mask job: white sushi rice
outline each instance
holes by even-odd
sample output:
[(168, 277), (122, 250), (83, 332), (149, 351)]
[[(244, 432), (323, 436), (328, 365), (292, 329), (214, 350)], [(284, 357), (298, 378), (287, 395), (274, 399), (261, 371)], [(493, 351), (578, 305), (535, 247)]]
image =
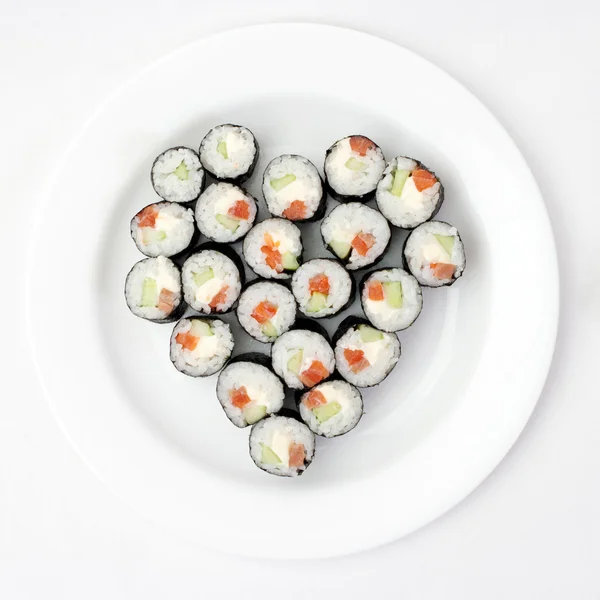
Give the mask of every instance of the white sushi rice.
[(277, 307), (277, 312), (270, 321), (279, 336), (288, 331), (295, 321), (296, 317), (296, 303), (292, 294), (287, 288), (280, 284), (266, 281), (259, 281), (248, 286), (240, 296), (237, 311), (237, 316), (240, 324), (247, 333), (259, 341), (266, 343), (271, 342), (275, 339), (263, 333), (263, 325), (252, 317), (252, 313), (261, 302), (268, 301)]
[(278, 338), (272, 346), (272, 363), (275, 371), (284, 381), (288, 387), (295, 389), (305, 389), (304, 385), (296, 373), (289, 370), (288, 361), (302, 349), (302, 360), (298, 370), (300, 374), (309, 368), (314, 360), (321, 362), (331, 375), (335, 369), (336, 364), (333, 351), (328, 341), (320, 334), (307, 330), (298, 329), (289, 331)]
[[(195, 214), (199, 230), (208, 238), (216, 242), (227, 243), (235, 241), (243, 237), (251, 228), (256, 218), (257, 210), (256, 203), (253, 197), (240, 187), (229, 183), (222, 182), (210, 185), (201, 195), (196, 205)], [(240, 200), (247, 202), (249, 209), (249, 216), (248, 220), (236, 219), (238, 226), (234, 232), (218, 221), (217, 214), (229, 218), (228, 211)]]
[[(383, 331), (390, 332), (404, 330), (414, 322), (421, 312), (423, 300), (421, 288), (416, 278), (400, 268), (392, 268), (377, 271), (371, 274), (364, 283), (361, 294), (361, 302), (366, 316), (375, 327)], [(401, 308), (395, 308), (390, 305), (384, 295), (384, 299), (379, 301), (369, 300), (369, 283), (373, 281), (380, 281), (383, 285), (387, 282), (399, 282), (401, 286), (402, 304)]]
[(194, 215), (192, 210), (173, 202), (161, 202), (150, 205), (144, 209), (155, 208), (158, 212), (154, 227), (139, 227), (141, 211), (131, 220), (130, 229), (132, 237), (140, 251), (147, 256), (154, 257), (161, 255), (169, 257), (179, 253), (186, 249), (190, 244), (195, 231)]
[(157, 157), (152, 167), (151, 176), (153, 186), (157, 194), (165, 200), (175, 202), (189, 202), (198, 198), (204, 182), (204, 171), (201, 165), (199, 157), (195, 151), (184, 147), (178, 147), (167, 150)]
[(202, 141), (200, 147), (200, 160), (205, 169), (218, 179), (235, 179), (244, 177), (252, 167), (257, 151), (256, 141), (251, 131), (244, 127), (224, 123), (211, 129)]
[(281, 255), (288, 252), (294, 255), (299, 261), (303, 249), (300, 229), (292, 223), (284, 219), (273, 218), (264, 220), (253, 228), (246, 237), (243, 244), (243, 252), (245, 260), (251, 269), (261, 277), (276, 279), (287, 279), (291, 277), (291, 273), (284, 270), (280, 272), (272, 268), (265, 262), (266, 256), (261, 249), (265, 244), (265, 234), (270, 235)]
[[(166, 319), (178, 308), (182, 300), (181, 287), (181, 276), (178, 267), (168, 258), (161, 256), (154, 258), (147, 258), (136, 263), (130, 271), (126, 279), (125, 288), (125, 294), (127, 305), (136, 316), (150, 320), (159, 321)], [(142, 296), (145, 279), (153, 279), (156, 283), (156, 306), (142, 306)], [(167, 312), (158, 308), (159, 295), (163, 289), (173, 293), (173, 309)]]
[[(305, 220), (311, 218), (317, 210), (323, 197), (323, 190), (321, 178), (315, 165), (304, 157), (296, 155), (281, 155), (270, 162), (264, 172), (262, 189), (269, 213), (280, 217), (285, 216), (284, 211), (296, 200), (304, 201), (306, 208)], [(278, 191), (273, 188), (273, 182), (289, 175), (293, 175), (296, 179)]]
[[(241, 289), (240, 273), (235, 263), (226, 255), (216, 250), (203, 250), (190, 256), (184, 263), (182, 269), (182, 281), (185, 300), (190, 307), (202, 313), (207, 314), (214, 312), (225, 312), (230, 309), (240, 295)], [(210, 308), (210, 304), (213, 299), (226, 285), (226, 302), (217, 304), (215, 309)], [(197, 286), (194, 276), (205, 273), (212, 268), (213, 277), (204, 282), (201, 286)]]
[(386, 249), (391, 236), (389, 224), (383, 216), (377, 211), (357, 202), (351, 202), (336, 207), (321, 223), (321, 234), (326, 244), (330, 245), (333, 240), (350, 245), (355, 237), (360, 233), (374, 235), (375, 243), (368, 251), (366, 255), (362, 256), (352, 248), (348, 257), (346, 266), (347, 270), (356, 270), (372, 264)]
[[(376, 341), (366, 342), (362, 340), (359, 329), (351, 326), (338, 340), (335, 347), (335, 356), (337, 368), (342, 377), (350, 383), (358, 387), (367, 387), (375, 385), (381, 382), (395, 366), (400, 356), (400, 344), (396, 334), (392, 333), (381, 332), (383, 339)], [(355, 374), (351, 369), (344, 355), (346, 349), (363, 351), (365, 360), (371, 365)]]
[(411, 229), (431, 218), (438, 207), (441, 196), (441, 185), (439, 181), (429, 188), (419, 191), (415, 185), (412, 175), (408, 176), (399, 196), (392, 193), (392, 187), (396, 170), (413, 172), (417, 167), (424, 168), (416, 161), (407, 157), (396, 157), (390, 161), (385, 170), (382, 178), (377, 185), (376, 200), (379, 210), (392, 224), (398, 227)]
[[(326, 437), (334, 437), (346, 433), (355, 427), (363, 415), (363, 403), (361, 395), (358, 389), (345, 381), (339, 380), (334, 380), (319, 384), (303, 395), (299, 403), (299, 411), (303, 420), (314, 433)], [(314, 390), (322, 393), (328, 404), (336, 402), (341, 409), (338, 413), (322, 422), (318, 419), (315, 412), (306, 406), (306, 402), (309, 396)]]
[[(238, 427), (245, 427), (249, 424), (246, 417), (255, 407), (264, 407), (267, 415), (277, 412), (282, 408), (285, 395), (282, 382), (271, 370), (260, 364), (241, 360), (227, 365), (219, 375), (216, 391), (219, 400), (228, 418)], [(231, 401), (230, 392), (243, 386), (251, 402), (242, 408), (234, 406)]]
[[(170, 347), (170, 358), (176, 368), (181, 372), (192, 377), (209, 376), (219, 371), (231, 355), (234, 345), (234, 339), (228, 324), (218, 319), (200, 319), (193, 317), (181, 319), (176, 325), (171, 336)], [(176, 340), (177, 334), (189, 332), (192, 327), (192, 322), (197, 320), (202, 321), (210, 325), (213, 335), (200, 337), (200, 341), (194, 350), (189, 350), (182, 347)]]
[[(292, 281), (292, 290), (301, 312), (313, 318), (321, 318), (335, 314), (341, 310), (349, 300), (352, 289), (352, 279), (346, 270), (339, 262), (329, 259), (313, 259), (300, 266), (293, 276)], [(328, 277), (330, 289), (326, 299), (326, 307), (317, 312), (309, 312), (306, 308), (311, 298), (309, 287), (311, 278), (322, 274)]]
[[(450, 284), (462, 275), (465, 267), (465, 255), (464, 248), (457, 229), (449, 224), (441, 221), (430, 221), (418, 226), (408, 237), (404, 251), (405, 259), (411, 272), (422, 286), (437, 287)], [(453, 276), (445, 279), (438, 279), (434, 274), (431, 264), (452, 264), (455, 268)], [(446, 250), (438, 240), (435, 235), (448, 236), (454, 236), (454, 242), (451, 254)]]
[(385, 168), (385, 160), (381, 149), (376, 145), (368, 150), (364, 156), (352, 150), (350, 141), (353, 136), (349, 136), (338, 141), (328, 151), (325, 162), (325, 173), (328, 183), (335, 193), (344, 196), (361, 196), (372, 193), (376, 188), (378, 182)]
[[(261, 469), (275, 475), (293, 477), (301, 475), (313, 459), (315, 450), (315, 440), (314, 435), (306, 425), (292, 418), (277, 416), (270, 416), (253, 426), (250, 435), (249, 446), (250, 456), (257, 466)], [(299, 467), (289, 467), (289, 450), (292, 443), (304, 445), (305, 454), (305, 464)], [(270, 449), (280, 460), (280, 464), (265, 464), (262, 459), (264, 446)]]

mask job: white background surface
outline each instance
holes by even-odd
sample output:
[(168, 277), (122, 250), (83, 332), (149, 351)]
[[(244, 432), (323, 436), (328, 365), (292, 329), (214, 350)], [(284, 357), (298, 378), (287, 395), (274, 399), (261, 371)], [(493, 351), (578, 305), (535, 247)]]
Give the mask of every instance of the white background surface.
[[(294, 9), (281, 2), (220, 1), (211, 7), (199, 1), (125, 2), (110, 0), (85, 7), (76, 2), (0, 1), (0, 199), (4, 254), (2, 344), (2, 411), (0, 419), (0, 597), (9, 599), (142, 598), (352, 598), (600, 598), (600, 399), (597, 389), (600, 330), (600, 239), (596, 223), (600, 217), (597, 188), (600, 88), (598, 81), (600, 7), (592, 0), (488, 3), (464, 0), (447, 3), (370, 2), (366, 4), (305, 0)], [(21, 319), (20, 251), (39, 188), (71, 138), (105, 95), (150, 61), (202, 35), (245, 24), (285, 20), (314, 21), (358, 28), (400, 43), (442, 67), (473, 91), (496, 115), (515, 140), (532, 169), (545, 198), (557, 241), (562, 281), (562, 312), (554, 363), (540, 402), (522, 437), (493, 475), (469, 498), (440, 520), (403, 540), (368, 553), (321, 562), (267, 563), (217, 554), (198, 548), (144, 521), (112, 495), (83, 464), (56, 426), (28, 362)], [(525, 268), (536, 269), (534, 256), (525, 258)], [(234, 68), (245, 68), (252, 51)], [(401, 65), (389, 71), (401, 80)], [(85, 193), (82, 189), (82, 213), (85, 221)], [(91, 185), (96, 174), (90, 164)]]

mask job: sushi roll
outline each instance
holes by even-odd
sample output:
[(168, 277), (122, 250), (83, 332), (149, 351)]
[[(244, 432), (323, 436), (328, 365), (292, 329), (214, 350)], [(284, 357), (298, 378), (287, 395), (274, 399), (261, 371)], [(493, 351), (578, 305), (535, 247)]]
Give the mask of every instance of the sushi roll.
[(191, 203), (198, 198), (204, 186), (205, 176), (198, 154), (192, 149), (184, 147), (174, 147), (163, 152), (155, 159), (151, 171), (151, 179), (154, 190), (163, 200), (181, 203)]
[(313, 459), (315, 448), (315, 436), (306, 425), (291, 417), (279, 416), (271, 416), (260, 421), (252, 427), (249, 439), (249, 451), (252, 459), (258, 468), (268, 473), (279, 476), (293, 477), (302, 475)]
[(365, 202), (372, 199), (379, 181), (385, 169), (385, 158), (380, 148), (370, 139), (361, 135), (352, 135), (344, 138), (334, 143), (326, 152), (324, 169), (326, 183), (329, 193), (339, 202), (358, 201)]
[(382, 178), (377, 185), (376, 200), (379, 209), (392, 225), (406, 229), (412, 229), (420, 224), (433, 218), (440, 208), (444, 198), (444, 189), (436, 175), (421, 163), (413, 159), (400, 156), (391, 160), (385, 170)]
[(283, 384), (270, 368), (270, 362), (267, 356), (257, 353), (251, 353), (238, 356), (231, 360), (219, 375), (216, 388), (217, 397), (223, 408), (226, 415), (233, 424), (241, 428), (254, 424), (265, 417), (281, 410), (285, 396)]
[(393, 332), (406, 329), (416, 320), (422, 309), (422, 292), (418, 281), (410, 274), (399, 268), (389, 268), (375, 271), (367, 275), (361, 283), (361, 301), (364, 313), (370, 322), (377, 328), (386, 332)]
[(182, 280), (184, 297), (188, 305), (195, 310), (203, 314), (224, 313), (230, 311), (239, 296), (244, 282), (244, 270), (240, 260), (229, 247), (217, 244), (207, 244), (187, 258), (182, 267)]
[(127, 304), (132, 313), (141, 318), (160, 323), (175, 321), (182, 313), (185, 307), (181, 286), (181, 275), (178, 267), (169, 259), (162, 256), (154, 258), (146, 258), (136, 263), (128, 273), (125, 284), (125, 296)]
[(215, 127), (210, 130), (201, 142), (199, 152), (201, 162), (204, 169), (216, 179), (233, 183), (241, 184), (251, 176), (259, 157), (259, 148), (255, 137), (251, 131), (245, 127), (231, 124), (223, 124)]
[(295, 321), (296, 317), (296, 303), (292, 294), (287, 288), (280, 284), (268, 281), (258, 281), (252, 283), (245, 288), (240, 297), (237, 312), (239, 323), (248, 334), (257, 340), (264, 343), (272, 342), (278, 337), (288, 331)]
[(244, 237), (253, 226), (257, 213), (256, 201), (246, 190), (229, 183), (217, 183), (209, 186), (202, 194), (198, 200), (195, 211), (196, 222), (201, 233), (211, 240), (222, 243), (231, 243)]
[(349, 306), (353, 299), (355, 288), (354, 281), (343, 266), (337, 261), (330, 259), (313, 259), (300, 266), (293, 276), (292, 281), (292, 290), (300, 311), (309, 317), (320, 318), (331, 316), (336, 314)]
[(382, 258), (389, 245), (391, 234), (389, 225), (385, 218), (377, 211), (357, 202), (352, 202), (347, 204), (338, 206), (324, 219), (321, 225), (321, 234), (327, 249), (344, 262), (348, 270), (357, 270), (370, 266)]
[(466, 264), (466, 259), (463, 244), (457, 229), (450, 224), (440, 221), (431, 221), (422, 224), (412, 231), (405, 242), (404, 251), (404, 261), (406, 266), (421, 285), (431, 287), (438, 287), (452, 284), (462, 275)]
[(172, 257), (184, 251), (194, 244), (198, 236), (194, 221), (193, 211), (173, 202), (160, 202), (146, 206), (132, 218), (130, 225), (131, 236), (140, 252), (149, 257), (163, 256)]
[(284, 381), (287, 386), (293, 389), (308, 389), (329, 378), (335, 369), (335, 360), (333, 351), (327, 339), (318, 333), (305, 329), (295, 329), (281, 335), (274, 343), (272, 349), (272, 362), (274, 370)]
[(350, 316), (341, 323), (334, 339), (336, 365), (339, 373), (348, 382), (358, 387), (369, 387), (379, 384), (394, 368), (401, 354), (400, 343), (395, 333), (389, 333), (376, 329), (369, 325), (367, 321)]
[(292, 221), (314, 221), (319, 219), (323, 216), (326, 206), (324, 188), (321, 178), (316, 167), (307, 159), (301, 156), (285, 154), (275, 158), (267, 166), (264, 172), (262, 190), (269, 211), (273, 216), (286, 218)]
[(357, 425), (363, 414), (363, 401), (360, 391), (354, 386), (343, 380), (331, 380), (318, 385), (300, 396), (298, 406), (301, 418), (315, 434), (329, 438), (342, 435), (353, 429)]
[(243, 248), (244, 257), (249, 267), (258, 275), (265, 278), (280, 279), (289, 279), (291, 275), (298, 267), (302, 259), (303, 246), (300, 229), (292, 223), (283, 219), (268, 219), (256, 225), (249, 233), (244, 241)]
[(179, 320), (174, 328), (170, 341), (170, 359), (177, 370), (186, 375), (193, 377), (204, 377), (209, 376), (219, 371), (230, 357), (234, 346), (234, 340), (229, 325), (219, 319), (191, 317)]

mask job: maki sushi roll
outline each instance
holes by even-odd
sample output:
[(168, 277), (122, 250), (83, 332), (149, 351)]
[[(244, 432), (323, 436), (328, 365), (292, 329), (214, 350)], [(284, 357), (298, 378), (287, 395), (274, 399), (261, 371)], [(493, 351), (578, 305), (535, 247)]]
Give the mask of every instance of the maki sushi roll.
[(182, 313), (185, 307), (181, 286), (181, 275), (178, 267), (169, 259), (162, 256), (154, 258), (146, 258), (136, 263), (128, 273), (125, 284), (125, 296), (127, 304), (132, 313), (141, 318), (160, 323), (175, 321)]
[(211, 129), (201, 142), (199, 152), (201, 162), (204, 169), (216, 179), (223, 181), (240, 184), (250, 177), (256, 165), (259, 155), (259, 148), (255, 137), (251, 131), (245, 127), (231, 124), (222, 124)]
[(285, 394), (282, 382), (272, 371), (269, 366), (270, 362), (267, 356), (255, 352), (238, 356), (231, 360), (219, 375), (216, 389), (217, 397), (230, 421), (238, 427), (242, 428), (255, 423), (267, 416), (277, 412), (282, 408)]
[(184, 297), (188, 305), (195, 310), (204, 314), (219, 313), (225, 313), (231, 310), (239, 296), (244, 282), (244, 271), (240, 260), (229, 247), (216, 244), (208, 244), (187, 258), (182, 267), (182, 280)]
[(321, 334), (305, 329), (296, 329), (283, 334), (274, 343), (272, 349), (272, 362), (274, 370), (284, 381), (289, 388), (302, 390), (313, 387), (331, 376), (335, 369), (335, 362), (334, 353), (327, 339)]
[(414, 229), (407, 239), (404, 248), (404, 263), (421, 285), (431, 287), (438, 287), (452, 284), (462, 275), (466, 264), (466, 259), (463, 244), (457, 229), (450, 224), (440, 221), (430, 221), (423, 224)]
[(349, 317), (341, 323), (334, 339), (336, 365), (339, 373), (348, 382), (358, 387), (369, 387), (379, 384), (394, 368), (400, 356), (401, 351), (399, 341), (396, 334), (384, 332), (374, 328), (364, 320), (353, 317)]
[(326, 182), (328, 190), (335, 199), (341, 202), (345, 202), (353, 200), (365, 202), (372, 199), (378, 183), (385, 169), (385, 158), (380, 148), (370, 139), (361, 135), (352, 135), (344, 138), (334, 143), (326, 152), (324, 169)]
[(169, 257), (179, 254), (194, 244), (197, 238), (197, 232), (194, 221), (193, 211), (173, 202), (160, 202), (146, 206), (132, 218), (130, 225), (131, 236), (140, 252), (149, 257), (164, 256)]
[(310, 317), (321, 318), (334, 315), (347, 308), (354, 298), (354, 281), (343, 266), (337, 261), (329, 259), (313, 259), (301, 265), (292, 277), (292, 290), (301, 312)]
[(375, 271), (367, 275), (361, 283), (361, 301), (364, 313), (370, 322), (377, 328), (386, 332), (393, 332), (407, 329), (416, 319), (422, 310), (422, 292), (418, 281), (410, 274), (399, 268), (391, 268)]
[(237, 316), (240, 324), (247, 333), (258, 341), (265, 343), (271, 342), (291, 328), (296, 318), (296, 303), (292, 294), (287, 288), (278, 283), (266, 281), (259, 281), (250, 284), (241, 294), (237, 310)]
[(151, 171), (151, 179), (153, 187), (157, 194), (166, 201), (182, 203), (189, 203), (195, 201), (199, 196), (204, 186), (205, 176), (198, 154), (194, 150), (184, 147), (174, 147), (163, 152), (155, 159)]
[(301, 156), (285, 154), (275, 158), (267, 166), (264, 172), (262, 190), (269, 211), (273, 216), (282, 217), (292, 221), (312, 221), (320, 219), (325, 212), (326, 200), (322, 181), (317, 169), (309, 160)]
[(204, 377), (209, 376), (219, 371), (230, 357), (234, 346), (234, 339), (228, 324), (218, 319), (191, 317), (181, 319), (175, 326), (170, 341), (170, 359), (177, 370), (186, 375), (193, 377)]
[(209, 186), (202, 194), (198, 200), (195, 211), (196, 220), (200, 232), (213, 241), (223, 243), (230, 243), (238, 240), (245, 236), (252, 227), (257, 216), (257, 208), (255, 199), (244, 189), (229, 183), (217, 183)]
[(391, 234), (389, 225), (385, 218), (377, 211), (357, 202), (353, 202), (338, 206), (321, 222), (321, 234), (327, 249), (344, 262), (348, 270), (357, 270), (370, 266), (382, 258), (389, 245)]
[(249, 440), (249, 451), (252, 459), (258, 468), (268, 473), (279, 476), (293, 477), (302, 475), (313, 459), (315, 448), (315, 436), (306, 425), (291, 417), (279, 416), (271, 416), (260, 421), (252, 427)]
[(413, 159), (401, 156), (391, 160), (385, 170), (382, 178), (377, 185), (376, 200), (379, 210), (394, 226), (406, 229), (412, 229), (420, 224), (433, 218), (440, 208), (444, 197), (444, 189), (436, 175), (421, 163)]
[(298, 267), (302, 259), (303, 246), (300, 229), (295, 225), (283, 219), (268, 219), (256, 225), (249, 233), (244, 241), (243, 248), (244, 257), (249, 267), (258, 275), (265, 278), (280, 279), (288, 279)]
[(329, 438), (345, 434), (357, 425), (363, 414), (363, 401), (360, 391), (354, 386), (343, 380), (331, 380), (318, 385), (300, 396), (298, 406), (301, 418), (315, 434)]

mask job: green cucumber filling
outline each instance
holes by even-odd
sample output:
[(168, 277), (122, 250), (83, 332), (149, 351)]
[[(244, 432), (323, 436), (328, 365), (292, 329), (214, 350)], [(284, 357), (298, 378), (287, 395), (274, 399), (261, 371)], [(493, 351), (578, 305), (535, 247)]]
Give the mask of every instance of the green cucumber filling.
[(142, 287), (141, 307), (156, 307), (158, 303), (158, 292), (157, 283), (154, 278), (145, 278)]
[(306, 308), (307, 312), (315, 313), (320, 311), (327, 307), (327, 295), (319, 292), (313, 292), (307, 304)]
[(400, 197), (405, 184), (407, 179), (411, 171), (405, 170), (396, 169), (394, 173), (393, 181), (391, 191), (392, 194), (398, 197)]
[(298, 269), (299, 265), (298, 261), (296, 256), (289, 252), (285, 252), (282, 256), (282, 266), (284, 270), (294, 271)]
[(383, 333), (378, 330), (366, 325), (359, 325), (358, 330), (362, 341), (366, 343), (379, 341), (384, 339)]
[(455, 242), (455, 236), (450, 236), (438, 234), (433, 234), (438, 242), (444, 249), (450, 257), (452, 254)]
[(287, 174), (282, 177), (274, 179), (271, 179), (270, 184), (273, 189), (277, 192), (281, 190), (296, 180), (296, 176), (293, 174)]
[(177, 177), (181, 180), (187, 180), (189, 171), (187, 169), (184, 161), (183, 160), (177, 168), (176, 168), (174, 172)]
[(210, 280), (215, 277), (213, 269), (209, 267), (201, 272), (199, 273), (193, 273), (193, 279), (196, 286), (200, 287)]
[(345, 259), (349, 254), (351, 250), (351, 244), (342, 241), (332, 240), (328, 244), (332, 251), (341, 259)]
[(245, 419), (247, 423), (251, 425), (257, 422), (266, 416), (267, 410), (266, 406), (262, 405), (256, 405), (250, 406), (244, 408), (242, 412)]
[(287, 367), (289, 371), (297, 375), (299, 374), (303, 358), (303, 349), (299, 350), (288, 360)]
[(228, 159), (228, 156), (227, 145), (225, 141), (220, 141), (217, 146), (217, 151), (224, 159)]
[(165, 231), (153, 229), (154, 228), (144, 227), (142, 230), (143, 243), (148, 244), (157, 242), (165, 240), (167, 236)]
[(364, 171), (367, 167), (367, 163), (359, 160), (354, 157), (350, 157), (345, 163), (345, 167), (355, 172), (360, 172)]
[(192, 335), (199, 338), (213, 336), (214, 334), (212, 328), (208, 322), (200, 320), (194, 319), (191, 326), (190, 333)]
[(268, 320), (262, 325), (261, 330), (263, 334), (270, 338), (272, 338), (277, 337), (278, 333), (277, 330), (270, 320)]
[(281, 464), (282, 462), (278, 455), (268, 446), (262, 443), (261, 442), (262, 451), (261, 462), (265, 464), (270, 464), (274, 465)]
[(215, 218), (221, 225), (232, 232), (236, 231), (240, 225), (239, 220), (236, 219), (223, 214), (217, 214)]
[(400, 309), (403, 305), (403, 294), (401, 282), (397, 281), (388, 281), (382, 283), (385, 298), (389, 306), (392, 308)]
[(313, 409), (313, 413), (319, 422), (319, 423), (323, 423), (339, 413), (343, 409), (339, 402), (334, 401), (323, 405), (318, 406)]

